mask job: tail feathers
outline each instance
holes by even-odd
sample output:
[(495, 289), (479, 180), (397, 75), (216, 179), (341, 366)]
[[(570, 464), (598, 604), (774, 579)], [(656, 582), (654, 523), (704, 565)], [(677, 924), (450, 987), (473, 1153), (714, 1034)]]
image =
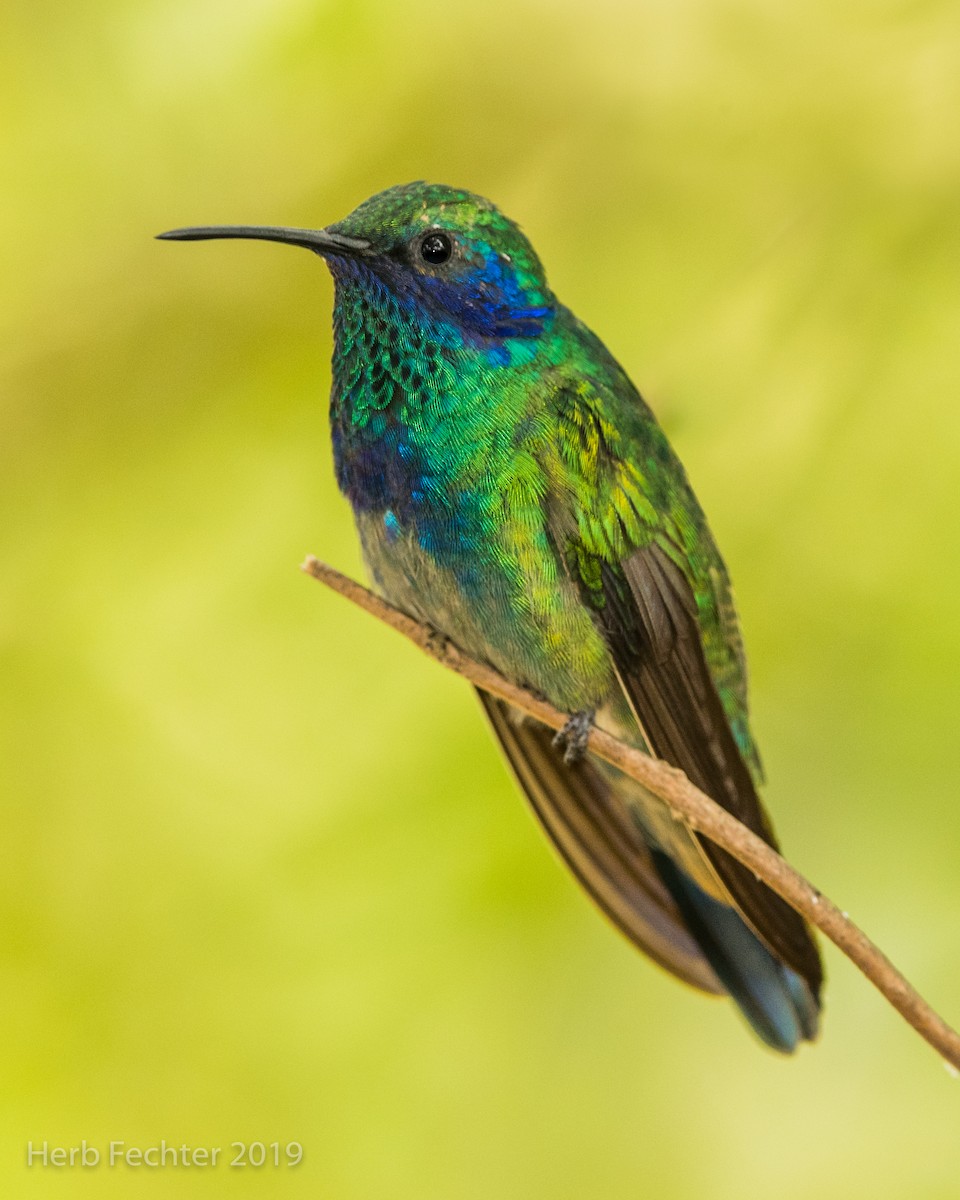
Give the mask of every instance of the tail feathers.
[(681, 912), (687, 925), (714, 971), (759, 1037), (776, 1051), (792, 1053), (801, 1040), (813, 1040), (818, 1032), (820, 1008), (818, 999), (804, 979), (773, 956), (733, 909), (708, 896), (665, 853), (652, 851), (657, 870)]
[(663, 847), (656, 830), (647, 831), (648, 820), (640, 820), (638, 805), (644, 802), (642, 790), (589, 756), (572, 765), (565, 762), (550, 730), (534, 721), (524, 721), (505, 703), (480, 692), (479, 696), (510, 763), (535, 812), (558, 851), (593, 899), (634, 944), (683, 980), (708, 992), (729, 992), (761, 1039), (780, 1052), (792, 1052), (800, 1041), (816, 1037), (819, 1019), (819, 964), (809, 983), (767, 949), (734, 907), (710, 896)]

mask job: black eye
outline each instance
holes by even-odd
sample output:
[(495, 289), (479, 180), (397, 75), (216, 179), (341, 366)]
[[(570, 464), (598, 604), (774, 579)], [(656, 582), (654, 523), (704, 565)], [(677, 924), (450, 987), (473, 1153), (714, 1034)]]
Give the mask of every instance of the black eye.
[(452, 252), (452, 241), (445, 233), (433, 232), (425, 236), (420, 245), (420, 254), (424, 261), (432, 265), (439, 265), (448, 260)]

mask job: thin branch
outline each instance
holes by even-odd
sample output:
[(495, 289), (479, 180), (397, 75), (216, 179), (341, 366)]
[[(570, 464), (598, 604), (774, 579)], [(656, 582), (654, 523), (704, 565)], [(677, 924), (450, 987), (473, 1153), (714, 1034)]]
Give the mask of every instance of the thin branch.
[[(863, 973), (901, 1015), (955, 1071), (960, 1072), (960, 1037), (926, 1002), (883, 953), (841, 910), (802, 876), (771, 847), (691, 783), (684, 773), (622, 742), (595, 726), (589, 733), (589, 750), (636, 780), (658, 796), (691, 827), (731, 854), (831, 940)], [(310, 555), (300, 568), (407, 637), (426, 654), (483, 690), (515, 706), (552, 729), (560, 730), (568, 716), (532, 693), (509, 682), (496, 671), (468, 657), (449, 640), (385, 602), (363, 586)]]

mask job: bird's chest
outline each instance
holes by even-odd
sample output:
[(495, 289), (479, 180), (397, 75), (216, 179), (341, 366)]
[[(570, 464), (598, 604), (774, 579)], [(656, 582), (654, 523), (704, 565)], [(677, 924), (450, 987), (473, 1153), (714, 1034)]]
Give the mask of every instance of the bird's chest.
[(399, 401), (358, 421), (354, 410), (349, 421), (333, 420), (333, 446), (338, 483), (354, 509), (367, 561), (375, 577), (394, 580), (401, 575), (424, 604), (437, 608), (435, 592), (455, 588), (468, 601), (479, 602), (483, 596), (506, 597), (519, 546), (510, 544), (510, 516), (524, 520), (528, 543), (543, 532), (541, 514), (510, 490), (511, 460), (526, 453), (521, 441), (506, 427), (441, 397), (413, 411), (410, 401)]
[(609, 657), (590, 616), (568, 576), (548, 528), (544, 475), (537, 450), (542, 433), (533, 421), (513, 421), (438, 401), (432, 407), (439, 420), (407, 424), (388, 408), (372, 415), (363, 425), (333, 426), (338, 481), (353, 506), (367, 566), (378, 589), (391, 601), (449, 636), (468, 652), (493, 664), (512, 678), (530, 684), (570, 711), (592, 707), (610, 685)]

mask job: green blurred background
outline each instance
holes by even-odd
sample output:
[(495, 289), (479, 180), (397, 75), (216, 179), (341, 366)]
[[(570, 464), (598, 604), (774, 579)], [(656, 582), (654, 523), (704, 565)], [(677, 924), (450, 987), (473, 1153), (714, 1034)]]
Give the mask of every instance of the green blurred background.
[[(0, 874), (0, 1191), (9, 1196), (306, 1195), (344, 1200), (626, 1200), (633, 1197), (954, 1198), (960, 1193), (960, 1084), (831, 947), (824, 1036), (789, 1062), (763, 1051), (728, 1005), (696, 996), (639, 957), (597, 916), (556, 862), (500, 763), (469, 689), (296, 571), (308, 550), (360, 572), (349, 513), (333, 482), (326, 422), (332, 286), (320, 262), (270, 245), (161, 245), (154, 232), (207, 221), (327, 224), (385, 185), (425, 176), (492, 195), (533, 237), (559, 295), (606, 338), (660, 414), (697, 487), (736, 581), (752, 668), (753, 705), (778, 829), (793, 860), (858, 919), (946, 1016), (959, 1020), (960, 423), (960, 12), (956, 4), (673, 0), (417, 5), (279, 0), (8, 0), (0, 62), (3, 149), (0, 373), (3, 870)], [(306, 1155), (297, 1169), (26, 1170), (26, 1141), (153, 1144), (161, 1138), (203, 1146), (299, 1140)]]

